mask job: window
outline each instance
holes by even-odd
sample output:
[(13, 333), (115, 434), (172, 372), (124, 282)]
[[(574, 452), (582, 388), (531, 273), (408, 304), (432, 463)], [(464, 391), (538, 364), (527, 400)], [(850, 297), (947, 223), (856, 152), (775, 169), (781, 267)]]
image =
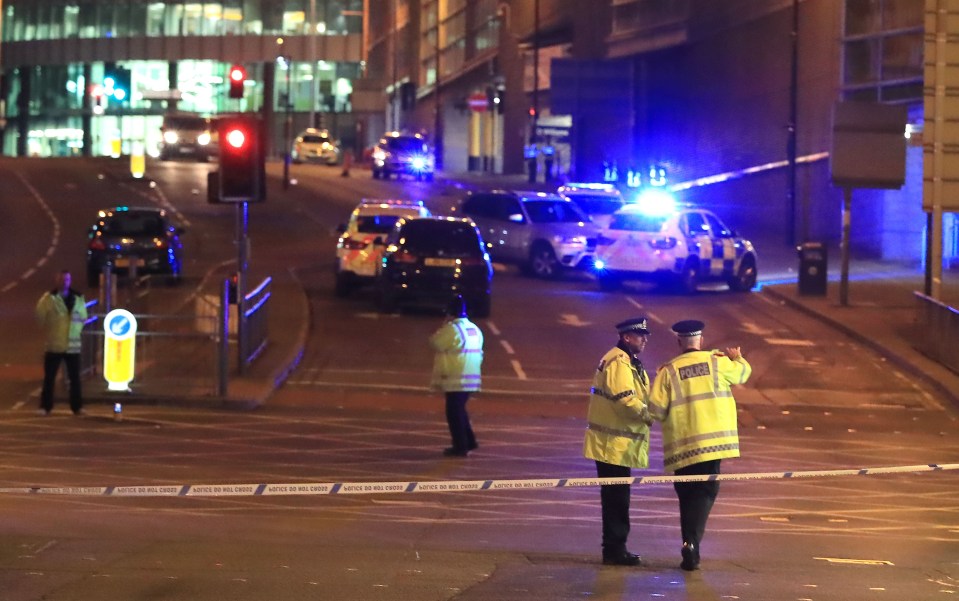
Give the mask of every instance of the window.
[(716, 216), (709, 214), (705, 214), (705, 218), (712, 235), (715, 238), (727, 238), (734, 237), (732, 233)]
[(523, 203), (531, 221), (535, 223), (553, 223), (560, 222), (571, 223), (588, 221), (571, 202), (561, 201), (535, 200), (528, 200)]
[(697, 212), (690, 212), (685, 215), (686, 225), (685, 231), (687, 236), (694, 237), (708, 235), (709, 227), (702, 215)]

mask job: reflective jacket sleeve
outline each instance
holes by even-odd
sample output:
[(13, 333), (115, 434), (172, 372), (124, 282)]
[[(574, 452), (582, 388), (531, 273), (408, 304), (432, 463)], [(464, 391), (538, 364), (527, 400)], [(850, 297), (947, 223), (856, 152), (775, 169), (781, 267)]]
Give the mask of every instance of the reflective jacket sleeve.
[(649, 410), (652, 417), (658, 421), (663, 421), (668, 417), (669, 413), (671, 398), (671, 382), (668, 371), (665, 366), (661, 366), (657, 371), (656, 376), (652, 383), (650, 392), (649, 403)]
[(434, 350), (438, 352), (444, 352), (462, 349), (464, 342), (459, 336), (458, 328), (453, 327), (452, 322), (446, 321), (430, 338), (430, 343)]
[(735, 360), (731, 359), (723, 353), (715, 350), (713, 354), (717, 356), (717, 370), (722, 378), (731, 385), (738, 385), (743, 384), (747, 381), (751, 374), (751, 366), (745, 358), (741, 356)]
[(616, 403), (617, 411), (623, 415), (625, 419), (632, 421), (638, 419), (648, 424), (652, 422), (647, 405), (648, 391), (635, 376), (635, 369), (625, 360), (617, 359), (610, 362), (605, 371), (605, 388), (611, 396), (610, 400)]
[(51, 299), (49, 293), (44, 293), (39, 300), (35, 309), (35, 315), (37, 323), (42, 327), (45, 327), (48, 316), (51, 309)]

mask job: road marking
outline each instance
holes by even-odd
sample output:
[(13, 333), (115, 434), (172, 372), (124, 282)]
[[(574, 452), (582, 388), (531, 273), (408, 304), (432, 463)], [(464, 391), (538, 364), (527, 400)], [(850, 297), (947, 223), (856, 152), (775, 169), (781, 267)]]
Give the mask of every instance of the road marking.
[(861, 565), (867, 565), (876, 566), (887, 565), (891, 566), (895, 565), (893, 562), (886, 560), (854, 559), (846, 558), (813, 557), (814, 559), (838, 564)]
[(517, 376), (520, 380), (527, 380), (527, 376), (523, 370), (521, 364), (516, 360), (512, 360), (511, 363), (515, 372), (516, 372)]
[(512, 346), (505, 340), (500, 340), (501, 347), (502, 345), (506, 352), (506, 353), (510, 355), (514, 355), (516, 353), (515, 352)]
[(499, 336), (501, 335), (501, 331), (499, 329), (492, 321), (487, 321), (486, 324), (489, 329), (494, 335)]
[(771, 338), (767, 338), (763, 341), (771, 345), (786, 346), (809, 347), (815, 346), (814, 342), (808, 340), (794, 339)]
[(746, 333), (753, 334), (763, 337), (767, 337), (773, 333), (773, 331), (759, 326), (752, 322), (746, 321), (742, 324), (742, 328)]
[(8, 284), (2, 288), (2, 292), (7, 292), (15, 287), (16, 287), (17, 283), (16, 281), (8, 283)]
[(568, 325), (576, 327), (583, 327), (591, 325), (592, 322), (584, 322), (575, 314), (565, 313), (561, 315), (559, 321), (562, 325)]

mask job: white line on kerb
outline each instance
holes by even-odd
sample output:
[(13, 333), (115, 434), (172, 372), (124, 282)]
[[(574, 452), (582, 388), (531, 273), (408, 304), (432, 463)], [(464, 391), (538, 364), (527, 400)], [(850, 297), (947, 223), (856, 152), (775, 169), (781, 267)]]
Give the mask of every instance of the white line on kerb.
[(500, 344), (502, 345), (505, 350), (507, 354), (512, 355), (516, 354), (512, 346), (505, 340), (500, 340)]
[(527, 377), (520, 363), (516, 360), (511, 360), (511, 363), (515, 372), (520, 380), (526, 380)]

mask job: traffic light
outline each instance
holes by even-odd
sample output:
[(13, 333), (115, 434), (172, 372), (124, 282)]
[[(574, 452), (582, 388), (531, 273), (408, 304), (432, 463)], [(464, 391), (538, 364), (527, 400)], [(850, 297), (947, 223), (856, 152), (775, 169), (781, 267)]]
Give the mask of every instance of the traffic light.
[(246, 71), (241, 65), (234, 65), (230, 68), (228, 77), (229, 81), (229, 98), (236, 99), (241, 99), (244, 95), (244, 83), (246, 79)]
[(102, 84), (103, 95), (110, 101), (120, 103), (128, 101), (131, 93), (131, 73), (130, 69), (119, 67), (114, 63), (104, 63), (104, 74)]
[(220, 118), (218, 127), (219, 139), (219, 202), (257, 202), (265, 199), (265, 172), (261, 130), (261, 123), (255, 118), (246, 116)]

